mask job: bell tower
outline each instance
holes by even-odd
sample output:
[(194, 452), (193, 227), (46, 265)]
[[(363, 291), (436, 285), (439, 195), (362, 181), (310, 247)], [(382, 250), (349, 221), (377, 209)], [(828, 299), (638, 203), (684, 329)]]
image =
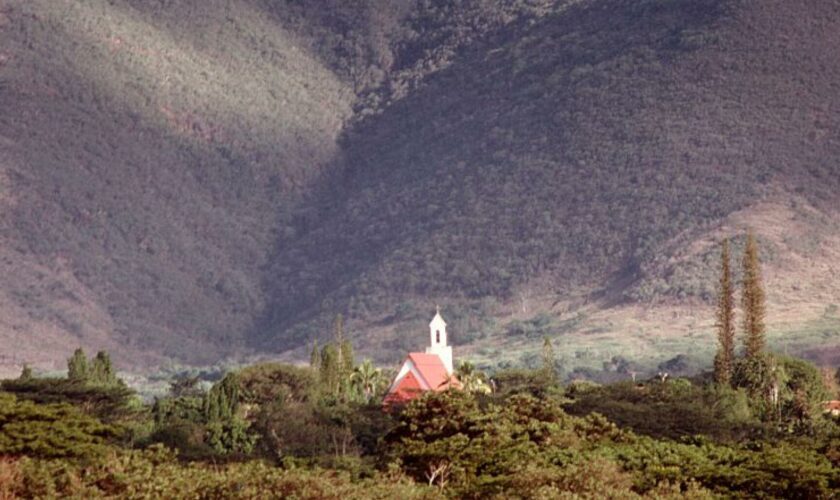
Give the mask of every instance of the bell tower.
[(452, 374), (454, 370), (453, 367), (452, 348), (448, 345), (447, 340), (446, 324), (441, 315), (438, 307), (435, 315), (429, 325), (430, 329), (430, 345), (426, 350), (426, 354), (435, 354), (439, 356), (449, 374)]

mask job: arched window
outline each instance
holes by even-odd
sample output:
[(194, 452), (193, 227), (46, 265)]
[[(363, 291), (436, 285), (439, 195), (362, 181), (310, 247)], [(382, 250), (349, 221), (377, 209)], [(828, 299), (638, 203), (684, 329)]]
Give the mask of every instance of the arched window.
[(436, 343), (440, 343), (440, 330), (436, 331)]

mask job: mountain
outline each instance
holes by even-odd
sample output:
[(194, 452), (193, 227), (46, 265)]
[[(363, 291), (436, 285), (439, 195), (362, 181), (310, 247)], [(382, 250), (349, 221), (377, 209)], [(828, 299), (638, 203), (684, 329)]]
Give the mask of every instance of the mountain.
[(0, 298), (2, 365), (60, 362), (76, 345), (109, 349), (128, 365), (143, 366), (171, 358), (197, 364), (256, 354), (300, 357), (310, 341), (328, 336), (332, 315), (344, 312), (360, 350), (385, 363), (423, 342), (423, 324), (436, 302), (442, 305), (459, 352), (491, 365), (531, 362), (544, 333), (556, 339), (564, 365), (607, 369), (618, 355), (654, 364), (683, 352), (707, 360), (712, 348), (711, 313), (718, 240), (754, 229), (762, 245), (770, 304), (771, 344), (831, 363), (840, 362), (838, 173), (840, 64), (827, 49), (840, 43), (840, 8), (831, 0), (589, 0), (358, 2), (333, 1), (317, 6), (294, 0), (100, 1), (60, 5), (46, 0), (8, 0), (0, 6), (0, 171), (3, 189), (2, 249), (5, 281)]

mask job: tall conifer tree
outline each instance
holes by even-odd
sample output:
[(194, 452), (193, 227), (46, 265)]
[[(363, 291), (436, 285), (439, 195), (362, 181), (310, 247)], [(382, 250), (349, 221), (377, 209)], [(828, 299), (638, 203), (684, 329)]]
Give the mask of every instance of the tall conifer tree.
[(350, 393), (351, 385), (351, 378), (355, 365), (352, 342), (345, 338), (343, 315), (337, 314), (333, 326), (333, 339), (318, 352), (316, 343), (310, 356), (310, 364), (317, 369), (321, 388), (325, 392), (334, 396), (345, 396)]
[(89, 368), (89, 378), (92, 383), (100, 385), (115, 385), (118, 381), (110, 357), (106, 351), (99, 351), (92, 361)]
[(552, 343), (548, 336), (544, 336), (544, 340), (542, 350), (542, 370), (547, 382), (552, 383), (556, 382), (557, 377), (556, 364), (556, 359)]
[(319, 372), (319, 377), (322, 389), (331, 394), (335, 395), (337, 391), (339, 379), (339, 374), (338, 353), (336, 347), (333, 343), (328, 343), (322, 348), (320, 357), (321, 359), (321, 368)]
[(89, 378), (88, 362), (85, 354), (82, 348), (76, 348), (72, 357), (68, 359), (68, 379), (78, 382), (87, 382)]
[(762, 284), (758, 245), (755, 237), (751, 232), (747, 238), (743, 259), (742, 307), (743, 313), (743, 326), (745, 357), (749, 359), (756, 359), (762, 354), (765, 344), (765, 295)]
[(22, 370), (22, 371), (18, 379), (18, 380), (23, 381), (29, 381), (33, 379), (34, 378), (33, 373), (31, 368), (28, 364), (24, 364)]
[(342, 347), (344, 343), (344, 337), (343, 316), (339, 314), (335, 317), (334, 328), (334, 341), (337, 351), (337, 364), (340, 376), (344, 376), (343, 372), (345, 364)]
[(204, 403), (204, 408), (205, 418), (210, 422), (231, 420), (236, 414), (239, 403), (239, 381), (238, 376), (234, 373), (228, 373), (222, 380), (218, 382), (211, 388), (206, 397)]
[(310, 367), (318, 372), (321, 368), (321, 353), (318, 344), (317, 339), (313, 342), (313, 346), (310, 355)]
[(342, 380), (347, 380), (352, 373), (355, 367), (353, 347), (351, 342), (349, 340), (345, 340), (340, 344), (339, 348), (341, 359), (341, 364), (340, 368)]
[(729, 242), (725, 239), (722, 244), (721, 255), (721, 271), (718, 289), (718, 296), (716, 324), (718, 339), (718, 349), (714, 361), (714, 369), (715, 379), (718, 384), (727, 385), (731, 383), (735, 354), (735, 335), (734, 290), (731, 272)]

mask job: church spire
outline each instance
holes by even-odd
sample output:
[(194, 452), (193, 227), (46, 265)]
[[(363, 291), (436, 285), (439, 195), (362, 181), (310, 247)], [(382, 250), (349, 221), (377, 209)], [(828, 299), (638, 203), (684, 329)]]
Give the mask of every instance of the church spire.
[(437, 306), (435, 315), (429, 324), (430, 332), (430, 345), (425, 351), (430, 354), (435, 354), (439, 356), (450, 374), (453, 372), (452, 349), (448, 344), (447, 340), (446, 323), (441, 315), (439, 306)]

